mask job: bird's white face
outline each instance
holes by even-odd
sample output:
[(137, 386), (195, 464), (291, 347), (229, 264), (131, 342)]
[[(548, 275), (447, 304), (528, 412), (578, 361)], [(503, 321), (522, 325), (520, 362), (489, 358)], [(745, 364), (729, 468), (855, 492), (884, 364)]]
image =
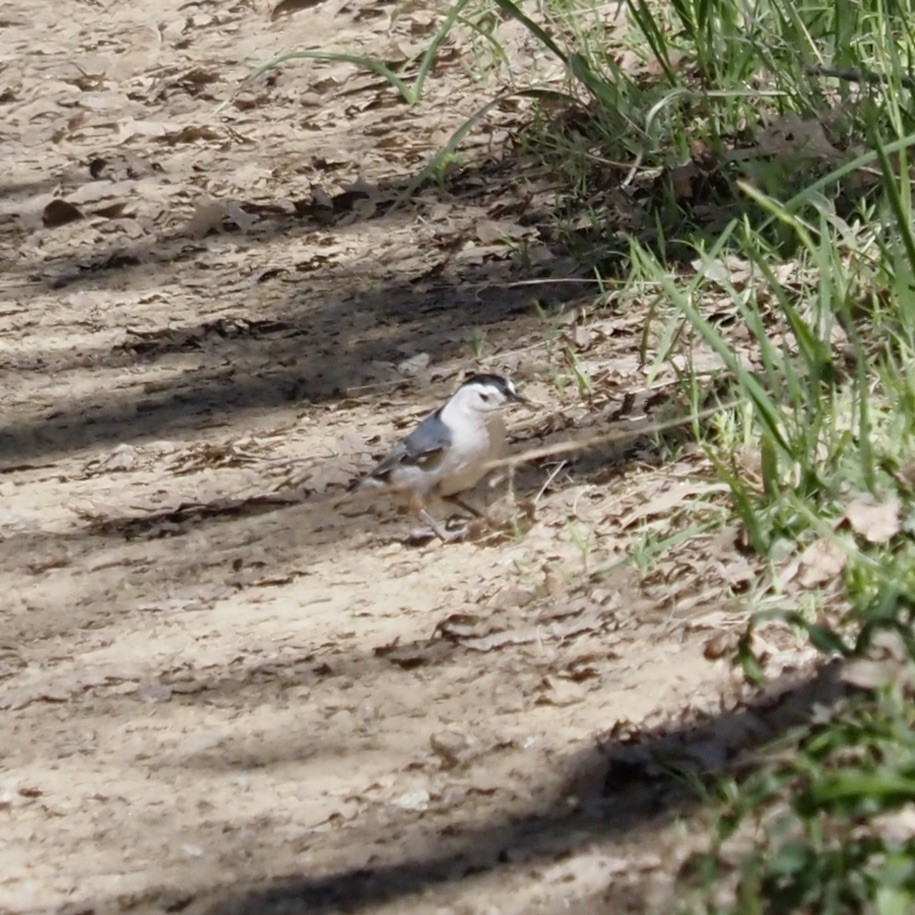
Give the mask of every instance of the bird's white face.
[(482, 382), (472, 382), (464, 385), (455, 395), (453, 399), (460, 402), (461, 406), (484, 414), (493, 412), (520, 401), (511, 382), (505, 379), (505, 389), (498, 385)]

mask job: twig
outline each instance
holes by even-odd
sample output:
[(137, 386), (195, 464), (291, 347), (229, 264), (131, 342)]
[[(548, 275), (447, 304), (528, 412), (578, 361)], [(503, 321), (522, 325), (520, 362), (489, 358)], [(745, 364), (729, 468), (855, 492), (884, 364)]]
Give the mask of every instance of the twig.
[[(804, 74), (808, 76), (834, 78), (855, 83), (873, 85), (889, 85), (893, 80), (889, 75), (853, 68), (843, 68), (814, 65), (804, 66)], [(911, 90), (915, 90), (915, 76), (906, 74), (899, 78), (899, 84)]]

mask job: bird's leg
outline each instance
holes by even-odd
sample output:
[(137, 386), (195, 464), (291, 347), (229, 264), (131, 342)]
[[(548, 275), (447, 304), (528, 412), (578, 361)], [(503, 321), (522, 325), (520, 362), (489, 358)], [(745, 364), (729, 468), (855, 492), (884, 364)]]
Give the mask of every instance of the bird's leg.
[(466, 536), (466, 530), (447, 531), (425, 508), (420, 508), (416, 513), (419, 518), (428, 525), (435, 534), (444, 542), (452, 542), (461, 539)]
[(479, 519), (484, 517), (484, 515), (474, 507), (459, 497), (458, 495), (453, 494), (446, 496), (442, 496), (442, 499), (456, 505), (472, 516)]
[(418, 518), (428, 526), (425, 530), (413, 530), (408, 538), (412, 541), (422, 540), (432, 535), (438, 537), (441, 541), (446, 543), (460, 539), (465, 535), (465, 531), (448, 531), (427, 511), (424, 500), (418, 497), (410, 498), (410, 508)]

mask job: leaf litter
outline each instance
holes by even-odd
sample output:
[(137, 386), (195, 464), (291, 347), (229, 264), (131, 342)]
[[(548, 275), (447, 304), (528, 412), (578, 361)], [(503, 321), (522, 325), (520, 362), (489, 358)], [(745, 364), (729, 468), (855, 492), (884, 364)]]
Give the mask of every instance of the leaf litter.
[[(10, 790), (0, 907), (11, 912), (169, 908), (198, 913), (262, 886), (282, 894), (280, 877), (379, 872), (440, 853), (459, 877), (374, 907), (401, 914), (457, 905), (465, 912), (562, 907), (608, 891), (623, 872), (647, 884), (682, 842), (649, 819), (620, 832), (606, 752), (748, 699), (729, 652), (746, 621), (728, 600), (753, 572), (732, 531), (701, 534), (647, 567), (621, 566), (639, 536), (675, 534), (679, 509), (720, 499), (694, 456), (660, 467), (650, 441), (523, 467), (514, 480), (480, 494), (500, 526), (471, 543), (410, 549), (400, 543), (404, 520), (388, 507), (350, 515), (333, 504), (376, 451), (446, 395), (472, 361), (469, 330), (484, 333), (487, 369), (512, 372), (543, 406), (512, 426), (514, 449), (564, 443), (670, 406), (672, 373), (648, 386), (638, 355), (647, 311), (561, 321), (562, 344), (585, 359), (595, 387), (587, 402), (545, 382), (544, 329), (512, 282), (574, 273), (536, 214), (556, 205), (552, 189), (535, 173), (492, 159), (518, 122), (518, 108), (495, 109), (465, 145), (467, 167), (452, 173), (450, 195), (427, 189), (399, 208), (401, 188), (480, 101), (459, 41), (443, 55), (424, 100), (408, 109), (384, 83), (339, 63), (298, 62), (270, 75), (212, 114), (254, 64), (293, 46), (342, 47), (390, 60), (411, 58), (439, 21), (431, 6), (329, 3), (133, 4), (109, 20), (28, 0), (3, 14), (7, 52), (0, 146), (13, 166), (0, 212), (8, 285), (0, 317), (7, 376), (0, 557), (9, 600), (0, 628), (0, 703), (6, 720), (1, 775), (29, 792)], [(773, 673), (800, 674), (812, 664), (783, 631), (759, 634)], [(850, 504), (846, 523), (867, 539), (893, 537), (891, 509)], [(695, 754), (716, 767), (747, 735), (714, 731)], [(826, 549), (804, 557), (796, 582), (827, 568)], [(580, 754), (602, 772), (589, 793), (576, 774)], [(533, 825), (492, 848), (483, 840), (513, 822)], [(793, 125), (810, 155), (828, 155), (816, 133)], [(691, 194), (702, 170), (669, 177)], [(591, 830), (586, 810), (603, 810), (606, 833)], [(513, 256), (520, 243), (530, 252), (528, 274)], [(766, 142), (785, 145), (787, 134), (775, 124)], [(516, 53), (535, 53), (515, 28)], [(531, 861), (530, 869), (501, 869), (509, 861)]]

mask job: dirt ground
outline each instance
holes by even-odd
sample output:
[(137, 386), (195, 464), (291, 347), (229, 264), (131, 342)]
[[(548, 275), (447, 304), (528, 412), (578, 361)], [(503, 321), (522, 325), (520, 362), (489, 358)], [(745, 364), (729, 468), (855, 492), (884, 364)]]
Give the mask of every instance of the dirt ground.
[[(471, 543), (406, 545), (410, 522), (389, 506), (336, 505), (347, 484), (474, 366), (510, 373), (542, 406), (510, 417), (514, 451), (606, 430), (611, 419), (639, 419), (649, 400), (638, 356), (646, 312), (623, 311), (575, 324), (578, 273), (546, 231), (553, 191), (507, 142), (522, 115), (512, 103), (494, 110), (473, 134), (453, 186), (396, 206), (396, 192), (487, 94), (470, 76), (469, 48), (447, 45), (422, 103), (407, 108), (383, 81), (343, 63), (292, 62), (217, 115), (213, 108), (252, 67), (286, 48), (332, 46), (403, 62), (426, 43), (437, 20), (430, 8), (369, 3), (285, 3), (276, 18), (263, 2), (16, 2), (0, 4), (0, 225), (4, 284), (0, 299), (0, 556), (4, 597), (0, 630), (0, 912), (390, 912), (491, 913), (647, 911), (670, 904), (676, 870), (699, 845), (697, 798), (656, 759), (681, 744), (704, 769), (721, 767), (734, 746), (772, 723), (751, 706), (727, 653), (744, 615), (732, 598), (754, 573), (731, 528), (697, 536), (660, 561), (619, 565), (691, 499), (721, 504), (697, 454), (662, 462), (651, 440), (524, 466), (513, 480), (477, 494), (516, 529), (481, 528)], [(546, 362), (560, 333), (593, 376), (594, 396), (550, 383)], [(802, 669), (806, 658), (791, 644), (770, 647), (775, 672)], [(523, 38), (506, 26), (505, 38), (521, 54)], [(534, 315), (532, 298), (548, 303), (547, 319)]]

